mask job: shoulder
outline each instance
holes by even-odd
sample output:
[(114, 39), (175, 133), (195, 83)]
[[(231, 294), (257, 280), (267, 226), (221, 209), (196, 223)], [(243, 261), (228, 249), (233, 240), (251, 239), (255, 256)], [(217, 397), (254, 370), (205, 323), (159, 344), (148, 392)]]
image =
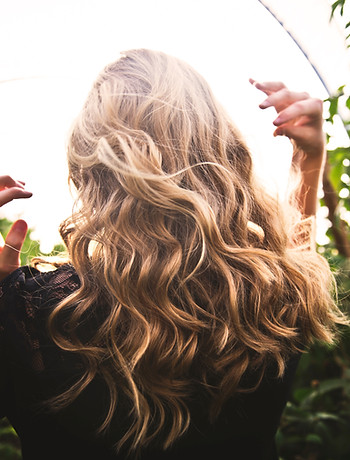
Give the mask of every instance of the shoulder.
[(79, 283), (77, 275), (72, 265), (68, 264), (65, 264), (51, 271), (42, 272), (30, 266), (22, 266), (13, 272), (0, 282), (0, 298), (10, 292), (13, 291), (20, 294), (34, 292), (43, 289), (48, 289), (56, 287), (70, 285), (72, 283), (75, 285)]
[(21, 267), (13, 272), (0, 282), (0, 328), (9, 316), (15, 315), (18, 316), (31, 314), (45, 304), (49, 306), (53, 301), (57, 302), (74, 291), (79, 287), (79, 279), (74, 269), (70, 264), (66, 264), (52, 271), (46, 272), (41, 272), (33, 267), (27, 266)]

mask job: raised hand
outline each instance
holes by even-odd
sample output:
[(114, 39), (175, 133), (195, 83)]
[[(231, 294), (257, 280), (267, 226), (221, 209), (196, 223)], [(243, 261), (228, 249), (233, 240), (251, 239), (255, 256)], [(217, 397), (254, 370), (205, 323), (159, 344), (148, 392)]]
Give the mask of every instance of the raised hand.
[(25, 183), (21, 181), (17, 181), (13, 179), (7, 175), (3, 175), (5, 176), (0, 176), (0, 207), (14, 199), (23, 198), (28, 198), (32, 196), (32, 193), (25, 190), (24, 187)]
[[(9, 274), (20, 266), (20, 252), (27, 233), (27, 226), (26, 222), (22, 220), (18, 220), (12, 226), (4, 242), (2, 238), (0, 238), (0, 281)], [(0, 176), (0, 207), (14, 199), (15, 199), (32, 197), (32, 193), (25, 190), (23, 182), (14, 180), (9, 176)]]
[(295, 148), (304, 152), (307, 157), (323, 156), (325, 143), (325, 136), (323, 132), (323, 104), (322, 100), (310, 97), (309, 93), (301, 92), (295, 92), (288, 90), (282, 82), (270, 82), (260, 83), (250, 78), (250, 82), (258, 89), (265, 93), (268, 97), (258, 106), (263, 109), (270, 107), (274, 107), (278, 115), (274, 122), (276, 129), (274, 133), (275, 136), (282, 135), (286, 136), (292, 140)]
[(323, 131), (323, 103), (320, 99), (312, 98), (308, 93), (291, 91), (281, 82), (268, 82), (260, 83), (250, 78), (250, 83), (259, 90), (266, 94), (267, 98), (258, 106), (263, 109), (274, 107), (278, 115), (274, 122), (275, 127), (274, 136), (282, 135), (287, 136), (292, 142), (294, 150), (292, 165), (300, 170), (301, 176), (301, 183), (296, 198), (299, 204), (300, 210), (305, 216), (313, 216), (316, 212), (318, 199), (317, 195), (320, 179), (324, 164), (325, 152), (325, 135)]

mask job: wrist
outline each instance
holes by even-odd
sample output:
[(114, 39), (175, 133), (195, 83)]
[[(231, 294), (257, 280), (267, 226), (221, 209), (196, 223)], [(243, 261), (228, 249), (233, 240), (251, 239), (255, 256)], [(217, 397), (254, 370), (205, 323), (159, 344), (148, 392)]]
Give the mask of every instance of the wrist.
[(314, 146), (312, 150), (306, 150), (298, 148), (294, 148), (292, 160), (292, 167), (296, 168), (302, 173), (306, 173), (310, 171), (314, 171), (317, 169), (321, 170), (324, 165), (326, 154), (325, 144), (322, 143), (318, 146)]

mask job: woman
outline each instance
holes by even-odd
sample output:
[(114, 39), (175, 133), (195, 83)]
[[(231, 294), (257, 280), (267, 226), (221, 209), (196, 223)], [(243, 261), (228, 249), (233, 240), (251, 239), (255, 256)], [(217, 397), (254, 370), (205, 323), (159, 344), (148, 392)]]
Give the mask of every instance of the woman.
[[(322, 102), (302, 93), (291, 92), (281, 83), (251, 83), (268, 96), (260, 108), (274, 107), (277, 111), (275, 135), (288, 135), (295, 147), (291, 170), (299, 173), (300, 185), (284, 208), (258, 186), (252, 172), (252, 157), (236, 128), (212, 94), (206, 82), (189, 65), (160, 52), (133, 49), (102, 70), (73, 126), (68, 147), (69, 174), (77, 194), (77, 207), (60, 229), (69, 253), (70, 261), (45, 274), (34, 268), (20, 267), (3, 280), (0, 308), (1, 366), (7, 370), (1, 376), (0, 413), (7, 416), (20, 435), (24, 459), (32, 458), (161, 459), (195, 458), (278, 459), (273, 440), (301, 351), (315, 339), (332, 342), (336, 323), (346, 322), (330, 296), (332, 280), (328, 265), (312, 248), (310, 221), (316, 210), (318, 185), (324, 158), (324, 136), (322, 132)], [(17, 258), (26, 231), (21, 220), (10, 232), (0, 256), (2, 277), (19, 265)], [(29, 196), (21, 183), (3, 181), (2, 201)]]

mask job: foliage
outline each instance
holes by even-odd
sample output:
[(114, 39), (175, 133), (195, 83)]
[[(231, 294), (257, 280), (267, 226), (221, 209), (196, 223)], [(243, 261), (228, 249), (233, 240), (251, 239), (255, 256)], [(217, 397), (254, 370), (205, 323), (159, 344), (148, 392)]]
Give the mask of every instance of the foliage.
[(350, 337), (349, 330), (344, 330), (340, 344), (336, 347), (331, 348), (316, 344), (302, 357), (292, 393), (283, 415), (277, 437), (279, 452), (283, 460), (348, 460), (350, 451)]
[(0, 422), (0, 458), (3, 460), (20, 460), (21, 456), (20, 443), (15, 431), (11, 425), (9, 424), (7, 420), (2, 419)]
[[(332, 5), (331, 17), (332, 19), (336, 10), (338, 10), (339, 11), (341, 16), (345, 15), (344, 14), (344, 8), (346, 0), (336, 0)], [(346, 32), (349, 32), (350, 30), (350, 21), (346, 23), (345, 28)], [(346, 40), (349, 40), (350, 36), (350, 32), (346, 37)], [(347, 47), (350, 48), (350, 44), (348, 44)]]
[[(350, 453), (350, 328), (342, 328), (339, 344), (333, 347), (327, 347), (321, 344), (314, 344), (308, 352), (302, 356), (290, 398), (283, 415), (277, 437), (280, 457), (284, 460), (349, 460)], [(335, 274), (340, 304), (345, 312), (350, 313), (350, 226), (350, 96), (345, 94), (347, 87), (343, 86), (325, 101), (328, 106), (328, 115), (325, 126), (331, 128), (335, 122), (341, 120), (349, 138), (349, 144), (327, 151), (327, 160), (323, 182), (324, 195), (320, 203), (328, 208), (330, 225), (327, 234), (329, 241), (326, 246), (317, 248), (328, 260)], [(345, 0), (338, 0), (332, 4), (331, 18), (337, 9), (343, 16)], [(328, 133), (327, 140), (331, 142), (332, 138)], [(345, 27), (350, 29), (350, 22)]]

